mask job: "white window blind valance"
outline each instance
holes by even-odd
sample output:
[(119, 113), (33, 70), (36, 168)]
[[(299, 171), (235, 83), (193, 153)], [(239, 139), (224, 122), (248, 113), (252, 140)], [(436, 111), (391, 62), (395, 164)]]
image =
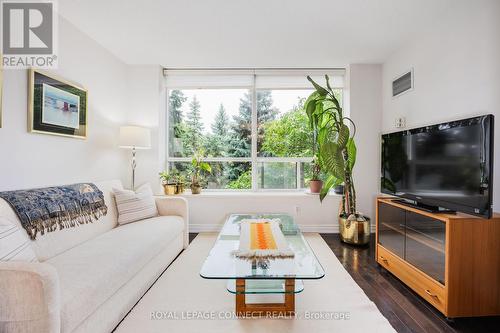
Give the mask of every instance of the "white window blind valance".
[(329, 75), (331, 88), (344, 88), (344, 83), (345, 69), (302, 69), (298, 70), (292, 69), (280, 69), (266, 70), (262, 69), (226, 70), (195, 70), (173, 69), (165, 69), (164, 72), (167, 88), (249, 88), (254, 87), (257, 89), (305, 89), (313, 87), (307, 79), (308, 75), (321, 85), (325, 85), (325, 74)]
[(233, 70), (229, 71), (225, 70), (169, 70), (165, 69), (164, 73), (166, 80), (166, 84), (168, 88), (237, 88), (252, 87), (254, 79), (253, 73), (247, 71)]

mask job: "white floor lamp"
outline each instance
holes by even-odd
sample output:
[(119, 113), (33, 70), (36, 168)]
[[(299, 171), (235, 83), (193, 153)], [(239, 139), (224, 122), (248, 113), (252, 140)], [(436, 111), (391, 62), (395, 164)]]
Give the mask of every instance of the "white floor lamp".
[(150, 129), (142, 127), (136, 126), (121, 126), (120, 129), (119, 147), (122, 148), (132, 149), (132, 190), (135, 190), (135, 170), (137, 165), (136, 160), (136, 149), (151, 149), (151, 134)]

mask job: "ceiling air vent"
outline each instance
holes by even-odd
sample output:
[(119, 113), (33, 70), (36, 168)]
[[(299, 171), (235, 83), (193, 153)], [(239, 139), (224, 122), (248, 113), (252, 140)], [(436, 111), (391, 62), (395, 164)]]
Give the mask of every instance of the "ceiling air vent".
[(400, 95), (413, 89), (413, 70), (411, 70), (407, 72), (396, 78), (392, 83), (392, 96), (395, 97)]

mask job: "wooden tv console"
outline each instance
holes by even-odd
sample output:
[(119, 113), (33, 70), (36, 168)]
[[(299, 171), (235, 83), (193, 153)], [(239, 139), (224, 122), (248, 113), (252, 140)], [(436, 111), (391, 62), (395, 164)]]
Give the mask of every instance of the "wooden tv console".
[(490, 220), (460, 213), (454, 214), (431, 213), (396, 202), (395, 198), (379, 197), (376, 203), (376, 262), (389, 271), (431, 304), (448, 318), (500, 315), (500, 214), (496, 213)]

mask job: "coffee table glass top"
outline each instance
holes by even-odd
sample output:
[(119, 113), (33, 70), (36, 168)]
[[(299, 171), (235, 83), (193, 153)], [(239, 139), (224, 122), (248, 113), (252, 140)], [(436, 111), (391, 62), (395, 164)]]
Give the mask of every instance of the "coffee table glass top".
[[(200, 273), (201, 277), (209, 279), (258, 279), (262, 280), (271, 279), (321, 279), (325, 273), (314, 253), (290, 215), (282, 214), (234, 214), (229, 217), (202, 267)], [(241, 220), (254, 218), (280, 219), (284, 235), (295, 255), (293, 258), (283, 258), (255, 260), (235, 257), (232, 252), (239, 249), (240, 225)]]

